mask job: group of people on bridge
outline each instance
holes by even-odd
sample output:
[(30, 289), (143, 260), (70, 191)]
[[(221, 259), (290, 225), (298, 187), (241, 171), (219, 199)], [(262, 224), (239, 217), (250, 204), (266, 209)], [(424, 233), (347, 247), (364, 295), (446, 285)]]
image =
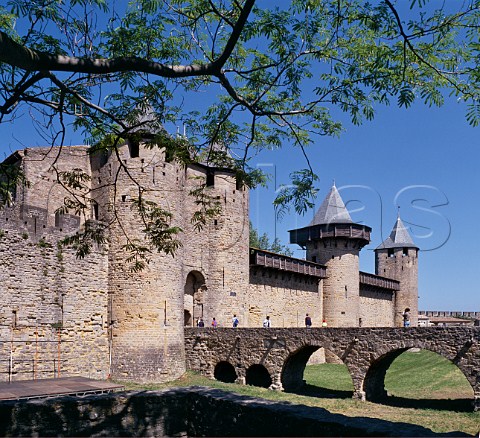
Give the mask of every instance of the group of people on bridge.
[[(264, 328), (268, 328), (272, 327), (272, 323), (269, 315), (268, 314), (262, 324)], [(307, 313), (305, 317), (305, 328), (312, 328), (312, 320), (308, 313)], [(232, 318), (232, 327), (235, 328), (239, 326), (239, 319), (235, 313)], [(205, 323), (203, 318), (199, 318), (197, 322), (197, 327), (201, 328), (205, 327)], [(214, 316), (211, 322), (211, 327), (215, 329), (219, 326), (218, 322)], [(323, 328), (329, 326), (324, 318), (321, 325)]]

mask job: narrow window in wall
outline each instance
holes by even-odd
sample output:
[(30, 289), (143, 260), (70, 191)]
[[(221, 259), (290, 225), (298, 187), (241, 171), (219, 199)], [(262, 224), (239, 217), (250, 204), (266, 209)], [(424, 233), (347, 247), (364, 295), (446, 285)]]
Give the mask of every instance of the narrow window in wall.
[(62, 213), (61, 213), (57, 211), (55, 214), (55, 227), (61, 227), (62, 223)]
[(99, 208), (98, 203), (94, 201), (92, 204), (92, 215), (94, 220), (98, 220), (99, 218)]
[(128, 143), (130, 157), (133, 158), (139, 157), (139, 142), (130, 140)]
[(209, 169), (208, 170), (206, 176), (206, 186), (209, 187), (214, 187), (215, 181), (215, 175), (213, 170)]

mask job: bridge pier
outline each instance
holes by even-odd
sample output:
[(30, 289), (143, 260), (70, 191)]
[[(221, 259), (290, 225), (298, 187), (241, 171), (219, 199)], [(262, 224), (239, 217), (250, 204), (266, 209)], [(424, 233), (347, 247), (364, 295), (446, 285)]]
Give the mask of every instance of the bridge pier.
[(281, 373), (279, 373), (272, 376), (273, 383), (272, 381), (272, 383), (269, 388), (269, 389), (277, 391), (284, 391), (284, 390), (281, 379)]
[(246, 385), (246, 379), (243, 375), (243, 377), (238, 377), (235, 381), (236, 384), (245, 385)]
[(353, 394), (352, 398), (355, 399), (362, 401), (366, 401), (366, 395), (365, 391), (361, 390), (355, 390)]

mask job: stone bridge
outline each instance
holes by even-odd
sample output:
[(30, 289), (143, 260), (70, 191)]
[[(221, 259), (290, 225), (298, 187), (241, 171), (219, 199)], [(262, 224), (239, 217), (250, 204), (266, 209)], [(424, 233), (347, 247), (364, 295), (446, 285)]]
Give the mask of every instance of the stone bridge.
[(385, 375), (388, 368), (399, 355), (410, 348), (417, 348), (429, 350), (439, 354), (452, 362), (461, 370), (473, 388), (474, 394), (474, 410), (480, 410), (480, 327), (430, 327), (426, 328), (232, 328), (185, 328), (185, 341), (187, 368), (224, 381), (251, 384), (289, 391), (296, 390), (303, 385), (303, 373), (310, 356), (317, 350), (322, 347), (338, 356), (347, 367), (352, 379), (354, 390), (354, 398), (379, 402), (387, 395), (384, 386)]

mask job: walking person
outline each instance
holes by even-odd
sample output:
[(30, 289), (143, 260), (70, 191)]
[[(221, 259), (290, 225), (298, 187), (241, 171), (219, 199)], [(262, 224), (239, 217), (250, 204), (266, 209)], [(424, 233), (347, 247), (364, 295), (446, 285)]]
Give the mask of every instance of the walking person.
[(267, 328), (271, 327), (271, 321), (269, 316), (266, 316), (266, 318), (263, 322), (263, 327)]
[(403, 327), (410, 327), (410, 308), (405, 308), (404, 312), (402, 313), (403, 321)]
[(311, 328), (312, 324), (312, 322), (311, 318), (307, 312), (305, 319), (305, 324), (306, 328)]
[(211, 324), (212, 328), (216, 329), (218, 325), (218, 324), (215, 317), (213, 317)]
[(239, 321), (236, 315), (237, 314), (234, 314), (232, 320), (232, 324), (233, 328), (234, 328), (238, 327)]

